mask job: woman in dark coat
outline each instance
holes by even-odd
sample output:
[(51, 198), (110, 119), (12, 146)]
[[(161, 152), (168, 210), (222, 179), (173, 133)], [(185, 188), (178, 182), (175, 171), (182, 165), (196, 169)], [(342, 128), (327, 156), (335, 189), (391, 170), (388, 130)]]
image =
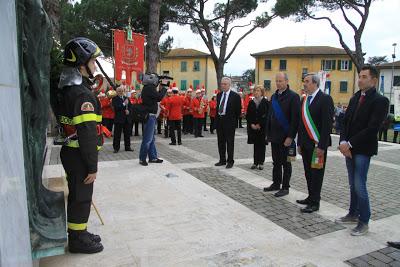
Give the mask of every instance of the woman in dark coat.
[(262, 170), (265, 159), (266, 143), (265, 138), (266, 140), (266, 124), (267, 116), (269, 108), (269, 104), (266, 98), (264, 98), (265, 89), (261, 85), (257, 85), (252, 92), (254, 97), (249, 103), (247, 110), (246, 118), (247, 122), (248, 144), (254, 144), (254, 163), (251, 167), (251, 169), (257, 169)]

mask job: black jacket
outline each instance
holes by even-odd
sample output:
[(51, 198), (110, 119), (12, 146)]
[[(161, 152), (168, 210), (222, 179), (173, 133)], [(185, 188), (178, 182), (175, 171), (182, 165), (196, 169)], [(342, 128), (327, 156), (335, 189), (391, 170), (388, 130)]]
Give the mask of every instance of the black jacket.
[(87, 168), (88, 173), (97, 173), (98, 153), (97, 146), (102, 146), (103, 142), (102, 136), (98, 134), (97, 127), (101, 122), (101, 106), (99, 100), (93, 93), (90, 87), (92, 83), (87, 78), (83, 78), (83, 81), (81, 85), (66, 86), (62, 88), (62, 98), (58, 108), (59, 110), (58, 114), (60, 122), (64, 127), (73, 127), (76, 129), (78, 144), (74, 149), (78, 149)]
[(160, 102), (166, 93), (167, 89), (166, 87), (162, 87), (160, 91), (157, 91), (157, 90), (156, 86), (152, 85), (145, 85), (142, 90), (141, 96), (142, 98), (142, 103), (143, 105), (149, 113), (156, 114), (158, 109), (158, 104), (156, 103)]
[(275, 143), (283, 144), (284, 140), (288, 137), (293, 139), (296, 137), (299, 125), (300, 115), (300, 98), (298, 94), (288, 88), (281, 94), (278, 94), (278, 89), (274, 95), (279, 103), (283, 113), (288, 121), (289, 125), (289, 130), (287, 134), (285, 134), (284, 129), (278, 121), (274, 112), (272, 104), (272, 97), (271, 100), (271, 107), (269, 111), (267, 125), (267, 131), (268, 141)]
[(370, 88), (366, 93), (364, 102), (357, 111), (358, 102), (362, 91), (358, 91), (351, 99), (348, 107), (346, 111), (343, 126), (340, 137), (340, 141), (349, 141), (352, 147), (351, 150), (353, 154), (361, 154), (369, 156), (376, 155), (378, 150), (378, 146), (377, 135), (379, 128), (386, 117), (388, 112), (389, 103), (388, 99), (377, 92), (375, 88)]
[[(334, 105), (331, 96), (319, 91), (314, 98), (312, 102), (309, 107), (309, 111), (317, 129), (320, 134), (320, 140), (319, 138), (318, 148), (325, 150), (332, 144), (330, 134), (332, 129), (334, 113)], [(299, 124), (298, 139), (298, 146), (306, 148), (311, 149), (316, 146), (309, 136), (307, 132), (302, 119), (301, 119)], [(304, 98), (301, 101), (301, 105), (303, 104)]]
[[(239, 95), (235, 92), (231, 90), (227, 101), (226, 104), (226, 110), (225, 114), (224, 123), (226, 123), (234, 129), (236, 128), (237, 122), (238, 119), (241, 114), (241, 99)], [(220, 122), (221, 116), (219, 116), (218, 111), (220, 104), (223, 92), (223, 91), (217, 94), (217, 114), (215, 122), (216, 122), (216, 128)]]
[[(248, 144), (251, 144), (265, 142), (267, 118), (268, 113), (269, 109), (269, 105), (268, 101), (263, 97), (258, 107), (252, 99), (249, 103), (246, 115), (247, 126), (248, 140)], [(260, 124), (261, 128), (260, 130), (254, 130), (251, 128), (251, 124)]]
[(128, 110), (130, 113), (131, 111), (131, 104), (128, 100), (128, 104), (126, 105), (123, 104), (126, 99), (128, 99), (125, 95), (122, 100), (121, 97), (117, 95), (112, 100), (112, 105), (115, 113), (114, 122), (115, 123), (121, 123), (121, 124), (129, 122), (130, 116), (125, 114), (127, 113), (124, 111)]

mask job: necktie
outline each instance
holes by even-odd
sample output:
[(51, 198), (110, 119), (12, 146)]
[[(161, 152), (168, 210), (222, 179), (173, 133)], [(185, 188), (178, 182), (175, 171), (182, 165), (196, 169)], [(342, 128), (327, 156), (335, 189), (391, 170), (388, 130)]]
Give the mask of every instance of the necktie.
[(309, 106), (311, 103), (312, 95), (309, 95), (307, 98), (307, 102)]
[(221, 100), (218, 112), (221, 116), (222, 112), (223, 114), (225, 102), (226, 92), (225, 93), (224, 91), (223, 96)]
[(359, 97), (358, 108), (364, 103), (365, 99), (365, 95), (361, 94), (360, 99)]

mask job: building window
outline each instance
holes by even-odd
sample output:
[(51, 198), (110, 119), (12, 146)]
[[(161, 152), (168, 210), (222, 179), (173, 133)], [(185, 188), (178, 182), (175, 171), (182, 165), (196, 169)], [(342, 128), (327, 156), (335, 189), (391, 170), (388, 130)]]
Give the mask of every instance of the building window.
[(196, 90), (199, 85), (200, 87), (200, 80), (193, 80), (193, 88)]
[(186, 72), (187, 70), (187, 62), (186, 61), (182, 61), (181, 64), (181, 72)]
[(171, 73), (168, 71), (163, 71), (163, 75), (167, 75), (167, 76)]
[(307, 73), (308, 75), (308, 68), (302, 68), (302, 81)]
[(195, 71), (200, 71), (200, 62), (198, 61), (194, 61), (193, 70), (193, 71), (197, 72)]
[(327, 70), (335, 70), (336, 68), (336, 60), (322, 60), (321, 63), (321, 69), (326, 71)]
[(187, 88), (187, 81), (185, 80), (181, 80), (181, 83), (180, 90), (186, 90)]
[(266, 90), (270, 90), (271, 88), (271, 80), (264, 80), (264, 87)]
[(287, 61), (285, 60), (280, 60), (280, 64), (279, 67), (280, 65), (279, 69), (282, 70), (286, 70), (286, 65)]
[(264, 69), (267, 70), (271, 70), (272, 68), (272, 60), (264, 60)]
[(400, 76), (394, 76), (393, 79), (393, 86), (400, 86)]
[(348, 82), (346, 81), (340, 81), (340, 92), (343, 93), (347, 93), (348, 87)]
[(338, 69), (341, 70), (349, 70), (349, 60), (338, 60)]

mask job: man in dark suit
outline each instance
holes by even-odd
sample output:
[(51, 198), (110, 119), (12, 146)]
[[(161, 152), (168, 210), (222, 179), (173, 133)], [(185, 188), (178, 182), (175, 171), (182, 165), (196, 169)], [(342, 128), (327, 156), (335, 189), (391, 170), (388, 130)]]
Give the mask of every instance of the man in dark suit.
[[(216, 163), (215, 166), (221, 166), (226, 165), (226, 168), (232, 168), (234, 163), (233, 157), (234, 155), (234, 143), (235, 131), (237, 123), (238, 118), (241, 113), (241, 100), (239, 95), (235, 92), (230, 89), (231, 85), (231, 79), (228, 77), (223, 77), (221, 81), (221, 87), (222, 91), (217, 95), (217, 109), (216, 124), (218, 144), (219, 158), (220, 156), (219, 162)], [(226, 159), (226, 151), (229, 157)]]
[(304, 88), (306, 95), (301, 102), (301, 119), (299, 124), (298, 141), (298, 152), (302, 155), (303, 163), (308, 190), (308, 197), (303, 200), (297, 200), (297, 203), (308, 205), (300, 210), (304, 213), (310, 213), (319, 210), (320, 196), (324, 173), (328, 147), (331, 146), (331, 137), (330, 135), (332, 128), (334, 112), (334, 106), (332, 98), (328, 95), (319, 90), (320, 81), (318, 74), (307, 74), (304, 78)]
[(124, 86), (120, 85), (116, 90), (117, 94), (112, 100), (112, 105), (114, 109), (115, 113), (114, 124), (114, 128), (113, 145), (114, 153), (118, 152), (120, 148), (120, 142), (122, 130), (124, 134), (124, 139), (125, 151), (134, 151), (131, 149), (130, 142), (131, 126), (129, 114), (131, 109), (130, 106), (131, 105), (129, 99), (124, 94)]
[(350, 205), (348, 214), (345, 216), (336, 220), (336, 222), (349, 224), (354, 222), (358, 225), (351, 231), (351, 235), (357, 236), (362, 235), (368, 232), (368, 225), (370, 217), (370, 207), (368, 193), (366, 184), (368, 171), (371, 157), (377, 154), (378, 148), (377, 134), (382, 123), (386, 117), (388, 112), (389, 103), (388, 99), (377, 92), (375, 87), (378, 81), (378, 72), (376, 68), (372, 66), (364, 66), (359, 74), (358, 85), (360, 90), (351, 98), (349, 105), (345, 114), (343, 129), (341, 132), (339, 150), (345, 156), (350, 188)]
[(293, 147), (295, 153), (295, 144), (294, 139), (297, 134), (299, 124), (300, 112), (300, 100), (299, 95), (290, 89), (289, 87), (287, 74), (281, 72), (276, 74), (276, 85), (277, 89), (271, 100), (272, 106), (269, 111), (267, 122), (267, 131), (268, 141), (271, 142), (272, 157), (273, 163), (273, 183), (268, 187), (264, 188), (264, 191), (271, 191), (280, 190), (274, 194), (277, 197), (285, 196), (289, 193), (290, 181), (292, 170), (291, 162), (287, 160), (289, 148)]

